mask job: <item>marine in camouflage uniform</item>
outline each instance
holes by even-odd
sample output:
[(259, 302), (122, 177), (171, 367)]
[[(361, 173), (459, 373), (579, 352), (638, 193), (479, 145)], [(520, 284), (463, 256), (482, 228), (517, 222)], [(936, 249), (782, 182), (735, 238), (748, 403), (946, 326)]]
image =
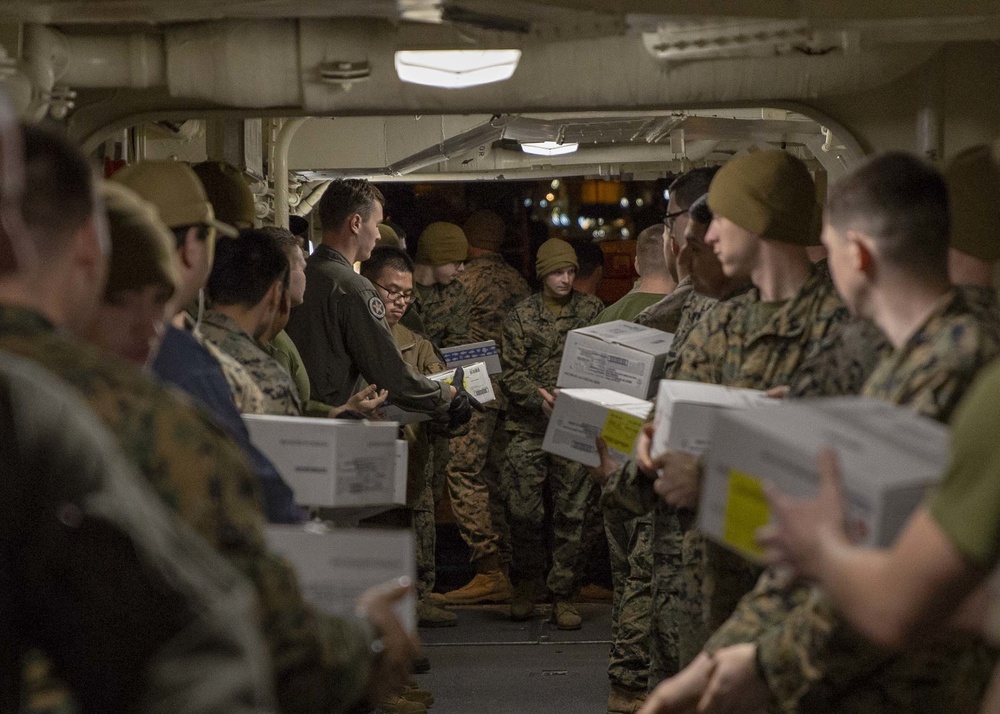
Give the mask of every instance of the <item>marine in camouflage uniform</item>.
[(200, 326), (196, 326), (193, 320), (184, 315), (183, 320), (186, 328), (192, 335), (218, 362), (240, 413), (247, 414), (267, 414), (267, 401), (263, 392), (243, 365), (218, 347), (201, 332)]
[[(651, 689), (660, 681), (680, 671), (682, 659), (678, 653), (679, 642), (696, 643), (703, 639), (701, 624), (691, 633), (691, 623), (698, 624), (703, 613), (700, 581), (680, 581), (686, 589), (683, 597), (668, 600), (669, 594), (676, 592), (676, 588), (667, 588), (665, 584), (676, 581), (684, 560), (683, 533), (692, 528), (695, 520), (693, 512), (668, 506), (653, 493), (650, 481), (631, 462), (611, 477), (603, 489), (601, 500), (606, 522), (619, 522), (651, 513), (649, 540), (650, 545), (649, 564), (651, 575), (649, 591), (649, 613), (647, 619), (648, 664), (644, 687)], [(690, 333), (719, 301), (691, 291), (685, 299), (665, 369), (669, 375)], [(636, 691), (641, 681), (633, 667), (643, 656), (635, 647), (619, 652), (613, 652), (609, 675), (614, 683)], [(704, 542), (695, 538), (688, 545), (687, 561), (702, 562)], [(630, 555), (630, 567), (640, 573), (643, 566), (641, 552)], [(721, 299), (730, 300), (747, 292), (750, 288), (743, 283)], [(624, 614), (624, 619), (641, 625), (641, 600), (634, 614)], [(687, 618), (678, 619), (678, 608), (686, 609)], [(682, 639), (679, 630), (683, 623), (687, 633)], [(638, 536), (634, 542), (643, 543)], [(695, 653), (686, 653), (690, 659)]]
[(456, 279), (447, 285), (437, 285), (429, 286), (415, 285), (418, 298), (413, 307), (419, 316), (425, 330), (423, 334), (439, 348), (463, 345), (469, 342), (470, 304), (469, 296), (460, 281)]
[(675, 289), (656, 303), (642, 310), (635, 319), (636, 323), (670, 333), (675, 332), (683, 314), (686, 301), (694, 293), (692, 280), (690, 276), (686, 276), (680, 280)]
[(242, 454), (212, 420), (120, 360), (68, 340), (42, 316), (27, 309), (5, 306), (0, 307), (0, 349), (30, 358), (75, 388), (109, 429), (123, 451), (171, 509), (254, 584), (257, 595), (259, 626), (270, 649), (276, 693), (282, 711), (343, 711), (362, 698), (373, 660), (371, 645), (377, 635), (367, 622), (327, 617), (316, 612), (303, 601), (292, 567), (265, 549), (258, 480)]
[[(756, 643), (762, 676), (772, 695), (772, 710), (779, 712), (972, 712), (977, 711), (995, 662), (994, 653), (979, 645), (963, 641), (943, 641), (895, 654), (871, 644), (850, 628), (818, 588), (788, 585), (767, 571), (740, 604), (732, 616), (709, 640), (705, 650), (712, 652), (729, 645), (746, 642)], [(907, 407), (923, 415), (947, 423), (959, 401), (981, 369), (1000, 353), (1000, 334), (995, 317), (983, 320), (958, 289), (941, 297), (935, 309), (902, 347), (885, 355), (862, 389), (862, 395)]]
[(255, 381), (265, 398), (265, 413), (273, 415), (292, 416), (302, 416), (302, 407), (297, 390), (290, 374), (229, 316), (218, 310), (208, 310), (203, 317), (201, 329), (206, 338), (221, 350), (240, 363)]
[[(508, 569), (511, 557), (510, 535), (500, 489), (502, 464), (506, 433), (498, 428), (506, 402), (496, 374), (492, 378), (497, 399), (486, 405), (486, 411), (473, 416), (468, 434), (451, 441), (451, 456), (446, 469), (446, 478), (453, 511), (463, 539), (469, 546), (478, 573), (491, 573)], [(530, 288), (524, 278), (497, 253), (490, 252), (472, 257), (458, 278), (469, 301), (468, 341), (473, 343), (491, 340), (501, 347), (503, 320), (514, 305), (530, 295)], [(460, 590), (445, 595), (450, 599), (469, 601)]]
[[(271, 712), (273, 707), (268, 661), (264, 644), (252, 623), (256, 604), (249, 584), (198, 537), (179, 523), (145, 484), (78, 396), (30, 361), (0, 353), (0, 502), (0, 631), (0, 711), (65, 709), (86, 711)], [(30, 647), (38, 647), (57, 665), (66, 683), (49, 681), (39, 690), (49, 662)], [(26, 659), (30, 662), (22, 681), (18, 676)]]
[(567, 600), (574, 594), (582, 576), (581, 537), (585, 517), (595, 495), (592, 484), (580, 465), (542, 451), (541, 446), (547, 423), (538, 388), (552, 389), (556, 383), (567, 332), (590, 324), (603, 309), (603, 303), (593, 296), (573, 291), (567, 304), (557, 313), (547, 305), (542, 293), (537, 293), (520, 302), (510, 311), (503, 325), (501, 353), (504, 370), (502, 385), (509, 400), (505, 426), (510, 435), (506, 456), (504, 480), (512, 539), (511, 575), (516, 585), (531, 587), (544, 576), (548, 559), (544, 544), (543, 522), (544, 518), (543, 485), (549, 481), (553, 498), (553, 541), (552, 564), (546, 583), (557, 602)]
[[(407, 505), (412, 511), (412, 524), (416, 536), (418, 591), (421, 600), (428, 598), (435, 585), (435, 553), (436, 539), (434, 511), (432, 452), (426, 431), (420, 424), (409, 424), (404, 427), (404, 436), (408, 443)], [(429, 341), (397, 322), (390, 330), (400, 349), (403, 360), (419, 374), (432, 374), (445, 370), (444, 361)]]

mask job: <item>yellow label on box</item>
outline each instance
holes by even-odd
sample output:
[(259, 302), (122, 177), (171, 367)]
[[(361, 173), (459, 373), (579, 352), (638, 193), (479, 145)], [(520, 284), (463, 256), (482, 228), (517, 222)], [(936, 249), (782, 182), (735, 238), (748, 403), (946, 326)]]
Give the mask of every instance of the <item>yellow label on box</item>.
[(625, 454), (631, 454), (635, 447), (635, 443), (644, 423), (643, 418), (613, 410), (609, 410), (601, 432), (601, 436), (609, 448)]
[(757, 544), (755, 536), (756, 530), (769, 522), (769, 510), (762, 486), (758, 479), (734, 469), (730, 469), (728, 476), (729, 483), (726, 504), (723, 536), (726, 543), (753, 555), (763, 555), (763, 549)]

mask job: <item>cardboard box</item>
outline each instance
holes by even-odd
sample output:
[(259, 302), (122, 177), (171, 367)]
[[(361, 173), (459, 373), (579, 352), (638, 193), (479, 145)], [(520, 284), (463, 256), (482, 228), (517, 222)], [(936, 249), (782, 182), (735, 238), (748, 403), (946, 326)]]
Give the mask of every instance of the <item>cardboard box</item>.
[(543, 450), (589, 466), (598, 466), (600, 462), (595, 443), (596, 436), (600, 434), (607, 444), (612, 457), (621, 464), (633, 455), (638, 435), (653, 409), (653, 403), (606, 389), (562, 389), (557, 398), (554, 410), (547, 427), (542, 446)]
[(780, 404), (780, 400), (768, 398), (762, 391), (747, 389), (731, 388), (718, 385), (674, 380), (661, 380), (656, 398), (655, 429), (652, 446), (652, 454), (657, 455), (668, 449), (682, 451), (701, 456), (707, 448), (716, 416), (721, 410)]
[[(482, 362), (477, 362), (464, 366), (464, 389), (482, 404), (494, 401), (496, 397), (486, 364)], [(395, 405), (387, 404), (382, 409), (386, 419), (401, 424), (409, 424), (429, 420), (429, 416), (425, 414), (409, 412)], [(430, 380), (451, 384), (456, 369), (451, 369), (444, 371), (427, 376)]]
[(484, 362), (490, 375), (500, 374), (502, 370), (498, 349), (495, 341), (489, 340), (483, 342), (471, 343), (455, 347), (441, 348), (440, 351), (448, 367), (451, 368), (473, 364), (479, 362)]
[[(349, 618), (354, 616), (356, 600), (366, 589), (406, 576), (416, 582), (416, 559), (414, 534), (408, 530), (350, 529), (330, 529), (319, 522), (302, 525), (270, 525), (266, 527), (265, 538), (269, 548), (287, 560), (295, 570), (305, 599), (322, 612)], [(397, 606), (396, 610), (406, 630), (416, 633), (416, 595), (408, 595)]]
[(718, 415), (707, 460), (699, 513), (699, 526), (706, 535), (753, 560), (762, 554), (755, 541), (755, 531), (771, 519), (762, 488), (762, 480), (769, 480), (785, 493), (798, 497), (813, 497), (818, 491), (817, 452), (829, 445), (837, 451), (844, 480), (850, 530), (862, 545), (889, 547), (930, 488), (939, 481), (948, 463), (949, 433), (943, 425), (882, 401), (859, 398), (836, 398), (787, 403), (780, 406), (723, 411)]
[(394, 503), (401, 504), (405, 504), (407, 499), (408, 475), (408, 466), (409, 442), (401, 439), (396, 439), (396, 475), (395, 484)]
[(567, 336), (557, 382), (559, 388), (605, 388), (641, 399), (651, 398), (662, 375), (667, 354), (673, 339), (673, 334), (621, 320), (570, 331)]
[(244, 415), (252, 441), (273, 463), (294, 492), (297, 503), (303, 506), (352, 507), (405, 504), (405, 471), (403, 486), (404, 500), (398, 501), (397, 424), (390, 422), (374, 422), (315, 418)]

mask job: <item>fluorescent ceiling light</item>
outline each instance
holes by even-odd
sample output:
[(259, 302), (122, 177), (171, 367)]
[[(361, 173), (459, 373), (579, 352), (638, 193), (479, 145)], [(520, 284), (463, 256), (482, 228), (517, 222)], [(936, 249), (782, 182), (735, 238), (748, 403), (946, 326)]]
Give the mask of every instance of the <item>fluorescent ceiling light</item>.
[(521, 143), (521, 149), (526, 153), (545, 156), (552, 156), (568, 154), (577, 151), (579, 143), (559, 143), (552, 141), (546, 141), (537, 143)]
[(517, 67), (521, 54), (521, 50), (435, 50), (431, 51), (396, 51), (395, 56), (395, 67), (400, 80), (423, 85), (448, 88), (462, 88), (505, 80), (511, 77)]

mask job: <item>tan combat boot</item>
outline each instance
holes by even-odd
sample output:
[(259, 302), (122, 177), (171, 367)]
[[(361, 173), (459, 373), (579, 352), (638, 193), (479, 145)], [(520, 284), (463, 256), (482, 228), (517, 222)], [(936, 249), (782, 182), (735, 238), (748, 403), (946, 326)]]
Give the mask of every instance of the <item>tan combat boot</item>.
[(462, 587), (444, 594), (446, 604), (467, 605), (486, 603), (504, 603), (510, 600), (512, 593), (512, 587), (508, 576), (502, 569), (499, 558), (495, 554), (483, 558), (476, 563), (477, 573), (471, 581)]
[(535, 599), (535, 590), (534, 583), (530, 581), (526, 581), (517, 584), (514, 588), (513, 593), (510, 599), (510, 610), (511, 618), (516, 621), (521, 621), (529, 619), (532, 615), (534, 611)]
[(434, 701), (433, 694), (428, 690), (419, 687), (416, 683), (411, 681), (410, 683), (406, 684), (404, 688), (400, 693), (401, 697), (412, 702), (416, 702), (421, 704), (426, 708), (430, 708)]
[(394, 695), (379, 704), (379, 709), (387, 714), (426, 714), (427, 710), (426, 706), (418, 702), (408, 700), (398, 695)]
[(418, 627), (426, 628), (443, 627), (451, 627), (457, 625), (457, 616), (453, 613), (436, 606), (429, 599), (421, 599), (417, 604)]
[(569, 601), (555, 601), (552, 613), (552, 620), (560, 630), (576, 630), (581, 628), (582, 624), (582, 618), (576, 608)]
[(635, 690), (620, 686), (612, 683), (607, 705), (607, 714), (637, 714), (645, 700), (647, 695), (646, 690)]

